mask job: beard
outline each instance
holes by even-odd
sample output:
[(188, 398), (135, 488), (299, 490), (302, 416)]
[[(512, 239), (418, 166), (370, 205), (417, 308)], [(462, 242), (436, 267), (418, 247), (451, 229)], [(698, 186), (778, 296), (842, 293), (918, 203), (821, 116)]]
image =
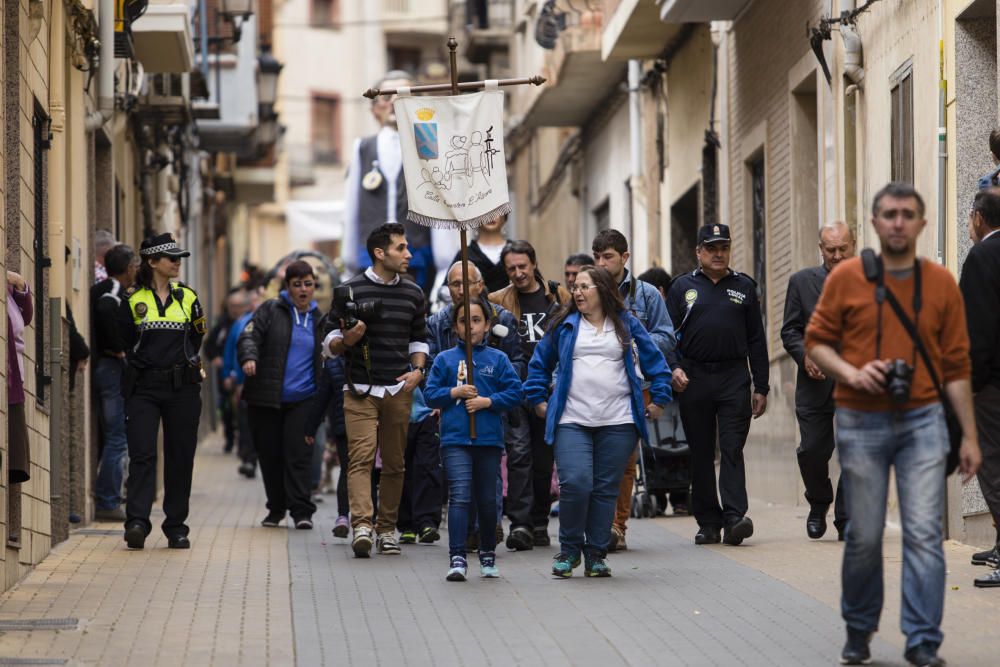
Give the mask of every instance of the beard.
[(912, 251), (912, 246), (910, 242), (904, 242), (900, 245), (894, 245), (891, 241), (887, 241), (881, 244), (882, 253), (892, 256), (904, 256), (908, 254)]

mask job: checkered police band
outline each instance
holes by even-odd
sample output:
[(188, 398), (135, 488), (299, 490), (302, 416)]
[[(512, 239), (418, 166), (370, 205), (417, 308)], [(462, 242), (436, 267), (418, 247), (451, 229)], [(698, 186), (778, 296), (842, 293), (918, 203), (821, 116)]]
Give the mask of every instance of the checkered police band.
[(159, 254), (164, 254), (176, 256), (189, 254), (178, 247), (176, 242), (171, 241), (171, 242), (139, 250), (142, 256), (151, 256)]

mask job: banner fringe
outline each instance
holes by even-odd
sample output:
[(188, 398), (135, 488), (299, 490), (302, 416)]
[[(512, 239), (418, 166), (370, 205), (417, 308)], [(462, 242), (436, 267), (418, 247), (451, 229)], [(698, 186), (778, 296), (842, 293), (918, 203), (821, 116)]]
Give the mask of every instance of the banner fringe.
[(407, 216), (408, 220), (422, 226), (440, 229), (467, 230), (477, 228), (501, 216), (509, 215), (511, 211), (510, 202), (506, 202), (500, 206), (490, 211), (469, 220), (461, 220), (441, 219), (428, 216), (409, 210)]

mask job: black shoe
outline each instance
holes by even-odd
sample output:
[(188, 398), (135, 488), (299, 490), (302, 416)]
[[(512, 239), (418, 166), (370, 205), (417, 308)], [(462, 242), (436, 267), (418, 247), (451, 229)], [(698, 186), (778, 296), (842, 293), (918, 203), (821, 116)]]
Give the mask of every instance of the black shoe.
[(176, 535), (174, 536), (168, 536), (168, 548), (175, 549), (188, 549), (191, 547), (191, 543), (188, 537), (184, 535)]
[(534, 540), (532, 531), (522, 526), (518, 526), (511, 529), (510, 533), (506, 541), (506, 547), (511, 550), (519, 551), (532, 550), (534, 547)]
[(723, 540), (725, 544), (734, 546), (739, 545), (746, 539), (753, 535), (753, 524), (749, 517), (743, 517), (725, 527)]
[(713, 526), (701, 526), (695, 537), (695, 544), (699, 545), (714, 544), (720, 543), (721, 539), (720, 528)]
[(250, 462), (244, 462), (239, 465), (238, 470), (239, 473), (249, 479), (254, 479), (256, 470), (256, 465)]
[(423, 544), (432, 544), (440, 539), (440, 534), (437, 528), (430, 526), (426, 526), (421, 529), (417, 538), (418, 541)]
[(847, 628), (847, 640), (841, 653), (840, 663), (846, 665), (863, 665), (871, 663), (871, 655), (869, 645), (872, 637), (872, 633)]
[(546, 528), (535, 528), (533, 532), (533, 546), (538, 547), (547, 547), (551, 545), (551, 539)]
[(146, 536), (146, 531), (140, 523), (134, 522), (125, 528), (124, 538), (128, 548), (139, 550), (144, 548), (144, 543)]
[(268, 515), (261, 521), (261, 525), (265, 527), (279, 527), (284, 521), (285, 515), (285, 511), (269, 511)]
[(937, 656), (937, 648), (928, 643), (923, 643), (906, 650), (904, 657), (908, 662), (916, 667), (943, 667), (947, 664), (943, 659)]
[(1000, 587), (1000, 570), (992, 570), (989, 574), (975, 578), (974, 583), (975, 587), (989, 588), (992, 587)]
[(817, 508), (811, 508), (807, 518), (806, 527), (808, 537), (812, 539), (820, 539), (825, 534), (827, 527), (826, 515), (829, 507)]
[(838, 541), (843, 542), (846, 540), (846, 530), (847, 524), (846, 520), (840, 521), (835, 520), (834, 525), (837, 532), (837, 537)]
[(294, 520), (295, 528), (301, 530), (311, 530), (313, 527), (313, 523), (310, 517), (302, 517)]
[(986, 565), (996, 569), (996, 568), (1000, 567), (1000, 547), (995, 546), (991, 549), (973, 554), (970, 562), (974, 565)]

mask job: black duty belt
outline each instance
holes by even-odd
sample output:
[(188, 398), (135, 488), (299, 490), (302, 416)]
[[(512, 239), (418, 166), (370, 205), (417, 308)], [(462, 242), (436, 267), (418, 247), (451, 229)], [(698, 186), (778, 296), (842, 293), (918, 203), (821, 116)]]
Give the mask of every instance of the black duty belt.
[(748, 366), (747, 359), (738, 359), (710, 362), (704, 362), (687, 359), (681, 361), (681, 367), (696, 370), (712, 373), (716, 373), (743, 367), (745, 370)]

